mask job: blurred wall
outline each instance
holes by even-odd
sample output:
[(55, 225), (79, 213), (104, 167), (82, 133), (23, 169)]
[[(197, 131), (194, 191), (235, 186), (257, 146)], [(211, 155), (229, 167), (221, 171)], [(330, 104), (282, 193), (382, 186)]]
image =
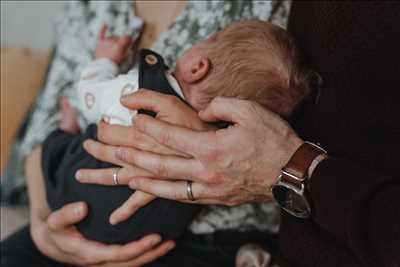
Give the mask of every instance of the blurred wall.
[(53, 35), (54, 19), (61, 14), (64, 1), (0, 1), (1, 9), (1, 45), (23, 46), (42, 51), (49, 49), (52, 45), (54, 34)]
[(50, 51), (54, 41), (54, 20), (63, 13), (62, 12), (64, 1), (6, 1), (0, 0), (1, 8), (1, 36), (0, 93), (0, 103), (1, 109), (0, 124), (1, 128), (0, 135), (0, 171), (4, 170), (13, 140), (16, 132), (29, 107), (33, 102), (39, 88), (41, 87), (45, 71), (47, 67)]

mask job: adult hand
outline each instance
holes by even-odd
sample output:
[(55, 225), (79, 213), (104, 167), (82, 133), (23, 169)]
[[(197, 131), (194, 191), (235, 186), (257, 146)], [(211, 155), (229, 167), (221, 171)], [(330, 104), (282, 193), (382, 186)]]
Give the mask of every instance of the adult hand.
[[(200, 118), (207, 122), (220, 121), (227, 121), (233, 123), (228, 128), (204, 132), (177, 126), (170, 123), (161, 121), (145, 115), (138, 115), (134, 125), (136, 129), (151, 137), (159, 143), (169, 148), (189, 154), (191, 158), (157, 154), (123, 147), (111, 152), (116, 159), (145, 169), (152, 173), (152, 177), (136, 177), (129, 182), (132, 188), (166, 198), (189, 202), (186, 189), (186, 180), (193, 181), (192, 188), (196, 203), (213, 204), (237, 205), (243, 203), (265, 201), (270, 200), (269, 188), (276, 182), (281, 169), (285, 165), (296, 150), (303, 142), (283, 119), (254, 102), (229, 98), (218, 97), (213, 100), (207, 108), (199, 113)], [(134, 95), (130, 97), (131, 103), (130, 107), (136, 109), (144, 108), (140, 102), (145, 100)], [(160, 98), (158, 103), (153, 106), (145, 106), (148, 110), (161, 105), (169, 99)]]
[[(161, 144), (152, 138), (131, 127), (116, 125), (110, 125), (104, 122), (100, 122), (98, 129), (98, 139), (105, 144), (91, 140), (84, 142), (85, 149), (99, 160), (109, 162), (122, 167), (118, 174), (119, 185), (127, 185), (132, 178), (136, 176), (152, 176), (152, 173), (131, 164), (127, 164), (115, 157), (120, 146), (129, 147), (132, 153), (137, 150), (147, 151), (159, 154), (168, 155), (179, 156), (183, 158), (190, 158), (191, 156), (181, 151), (177, 151)], [(127, 107), (133, 109), (140, 103), (141, 109), (148, 109), (153, 111), (157, 114), (156, 118), (165, 121), (199, 131), (204, 131), (214, 129), (214, 127), (200, 120), (196, 112), (187, 105), (175, 97), (143, 89), (135, 93), (133, 97), (124, 97), (120, 102)], [(139, 209), (155, 199), (155, 196), (137, 190), (125, 203), (111, 214), (110, 219), (110, 223), (115, 224), (125, 220), (131, 216)], [(82, 169), (77, 172), (76, 177), (80, 182), (113, 186), (112, 176), (115, 169)]]
[(31, 225), (31, 234), (34, 242), (39, 250), (45, 255), (57, 261), (74, 265), (81, 266), (140, 266), (156, 259), (162, 256), (175, 246), (174, 241), (168, 241), (159, 245), (161, 241), (161, 237), (155, 234), (147, 236), (138, 241), (132, 242), (126, 245), (107, 245), (85, 239), (76, 229), (73, 225), (83, 219), (87, 214), (87, 206), (82, 202), (68, 204), (59, 210), (52, 213), (47, 209), (42, 209), (40, 213), (32, 216)]
[[(109, 222), (114, 225), (124, 221), (134, 214), (137, 210), (151, 202), (156, 198), (154, 195), (139, 191), (135, 191), (122, 205), (112, 212), (109, 219)], [(108, 157), (111, 155), (116, 153), (100, 153), (95, 157), (102, 161), (109, 162), (122, 167), (118, 171), (118, 186), (125, 185), (127, 186), (132, 177), (139, 175), (144, 176), (151, 175), (151, 173), (143, 169), (123, 163), (124, 162), (115, 159), (115, 157)], [(77, 180), (82, 183), (93, 184), (98, 184), (110, 186), (116, 186), (112, 178), (116, 168), (106, 168), (104, 169), (81, 169), (75, 175)], [(83, 145), (89, 151), (95, 147), (103, 148), (104, 147), (93, 141), (89, 141)], [(118, 149), (113, 147), (108, 147), (109, 150)]]
[[(132, 94), (122, 96), (121, 102), (125, 107), (134, 110), (140, 105), (140, 109), (155, 111), (157, 119), (197, 131), (205, 131), (215, 129), (213, 126), (202, 121), (198, 116), (197, 112), (176, 97), (171, 95), (167, 95), (153, 91), (142, 89)], [(104, 122), (100, 122), (98, 128), (98, 140), (103, 143), (114, 146), (118, 146), (133, 147), (142, 150), (159, 154), (192, 157), (183, 151), (178, 151), (161, 144), (151, 137), (139, 131), (134, 127), (129, 126), (111, 125)], [(103, 157), (108, 150), (101, 150)], [(97, 148), (102, 149), (99, 145)], [(92, 147), (88, 146), (89, 150)]]

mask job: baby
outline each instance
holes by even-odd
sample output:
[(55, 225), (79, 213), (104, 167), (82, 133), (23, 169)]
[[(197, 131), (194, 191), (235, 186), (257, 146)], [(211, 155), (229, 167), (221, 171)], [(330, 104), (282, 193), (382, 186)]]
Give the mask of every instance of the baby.
[(178, 58), (175, 69), (171, 70), (166, 67), (161, 56), (149, 50), (142, 50), (138, 65), (127, 73), (118, 75), (118, 66), (125, 58), (132, 43), (128, 38), (105, 37), (105, 27), (99, 34), (96, 49), (96, 58), (82, 73), (77, 89), (79, 101), (79, 110), (90, 125), (81, 135), (73, 111), (64, 100), (61, 104), (63, 118), (59, 129), (52, 133), (44, 142), (42, 164), (45, 177), (48, 202), (52, 209), (57, 209), (69, 202), (84, 201), (88, 203), (90, 209), (88, 217), (76, 226), (88, 238), (107, 243), (126, 243), (151, 233), (159, 233), (165, 238), (176, 238), (180, 236), (200, 210), (200, 206), (180, 203), (164, 199), (157, 199), (141, 209), (127, 220), (116, 225), (110, 225), (108, 221), (110, 213), (122, 204), (133, 192), (127, 187), (111, 187), (96, 185), (81, 184), (73, 178), (76, 171), (82, 168), (107, 168), (116, 166), (95, 159), (82, 148), (83, 141), (89, 138), (96, 139), (96, 123), (103, 119), (110, 124), (131, 125), (137, 111), (131, 111), (121, 105), (119, 100), (122, 95), (135, 92), (139, 87), (174, 95), (184, 101), (197, 111), (203, 109), (217, 96), (233, 97), (255, 101), (285, 118), (289, 116), (308, 93), (309, 89), (305, 69), (301, 66), (299, 53), (293, 41), (286, 31), (269, 23), (260, 21), (241, 21), (233, 24), (205, 40), (194, 45)]

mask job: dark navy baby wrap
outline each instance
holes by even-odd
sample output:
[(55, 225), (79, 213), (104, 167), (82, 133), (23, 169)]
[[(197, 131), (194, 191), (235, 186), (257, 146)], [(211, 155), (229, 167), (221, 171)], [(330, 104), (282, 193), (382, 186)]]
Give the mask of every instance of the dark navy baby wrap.
[[(57, 129), (48, 136), (43, 145), (42, 162), (42, 167), (44, 175), (48, 204), (52, 210), (56, 210), (71, 202), (84, 201), (89, 205), (89, 214), (85, 219), (76, 225), (79, 231), (88, 239), (113, 244), (122, 244), (139, 239), (147, 234), (158, 233), (165, 239), (175, 239), (183, 233), (200, 210), (201, 206), (181, 203), (165, 199), (158, 198), (139, 210), (129, 219), (114, 226), (109, 223), (109, 217), (113, 211), (126, 201), (134, 191), (127, 186), (108, 186), (79, 183), (75, 178), (76, 171), (83, 168), (97, 169), (104, 168), (119, 167), (108, 163), (99, 161), (85, 151), (82, 145), (86, 139), (97, 139), (97, 128), (94, 124), (89, 126), (82, 135), (73, 135)], [(143, 49), (140, 54), (139, 71), (139, 88), (144, 88), (179, 97), (172, 88), (165, 77), (165, 73), (168, 68), (164, 64), (162, 57), (152, 51)], [(155, 114), (149, 111), (140, 110), (138, 113)]]

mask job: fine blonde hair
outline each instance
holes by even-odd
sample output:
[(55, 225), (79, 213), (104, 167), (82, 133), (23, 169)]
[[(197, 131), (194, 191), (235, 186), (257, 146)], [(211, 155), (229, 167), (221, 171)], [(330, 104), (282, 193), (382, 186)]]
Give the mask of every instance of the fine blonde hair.
[(292, 37), (283, 29), (268, 22), (249, 20), (234, 23), (215, 35), (215, 40), (209, 43), (205, 52), (211, 63), (211, 68), (207, 76), (202, 83), (207, 94), (211, 98), (217, 95), (253, 100), (284, 117), (288, 117), (301, 100), (308, 94), (309, 88), (306, 77), (306, 72), (301, 65), (299, 52)]

